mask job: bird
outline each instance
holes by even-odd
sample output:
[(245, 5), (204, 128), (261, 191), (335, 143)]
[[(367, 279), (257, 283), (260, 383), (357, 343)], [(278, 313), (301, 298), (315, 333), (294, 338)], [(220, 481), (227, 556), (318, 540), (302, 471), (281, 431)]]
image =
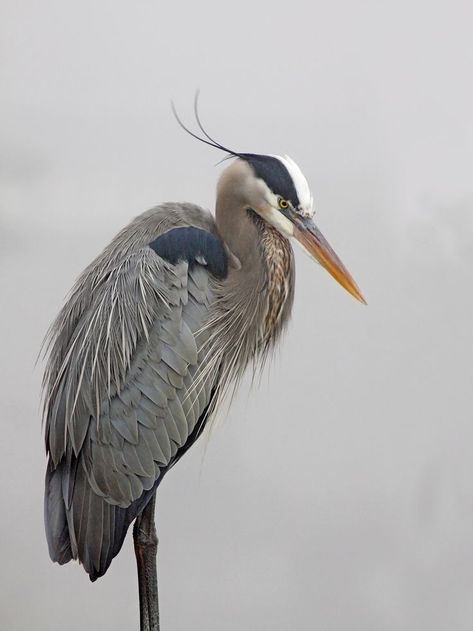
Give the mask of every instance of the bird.
[(196, 132), (187, 127), (172, 106), (178, 124), (194, 138), (224, 153), (228, 163), (218, 179), (214, 214), (192, 203), (162, 203), (131, 220), (81, 274), (45, 338), (44, 353), (47, 358), (43, 381), (44, 433), (47, 456), (44, 503), (45, 528), (50, 558), (61, 565), (77, 559), (93, 581), (104, 575), (118, 552), (132, 523), (137, 569), (141, 631), (159, 631), (155, 512), (156, 491), (168, 471), (176, 464), (210, 424), (226, 396), (235, 389), (248, 365), (262, 366), (280, 338), (290, 316), (294, 294), (294, 258), (291, 241), (296, 242), (358, 301), (366, 303), (360, 289), (314, 222), (314, 202), (307, 180), (291, 157), (232, 151), (210, 137), (202, 123), (195, 99)]

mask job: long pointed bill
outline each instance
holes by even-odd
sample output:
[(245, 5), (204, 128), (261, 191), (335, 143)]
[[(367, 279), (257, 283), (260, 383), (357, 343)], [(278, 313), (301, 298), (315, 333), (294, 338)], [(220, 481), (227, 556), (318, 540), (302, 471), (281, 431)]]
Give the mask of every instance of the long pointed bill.
[(330, 245), (314, 223), (309, 219), (295, 219), (291, 217), (293, 223), (294, 229), (293, 235), (302, 246), (306, 252), (325, 268), (338, 283), (348, 291), (351, 295), (364, 304), (367, 304), (360, 290), (348, 271)]

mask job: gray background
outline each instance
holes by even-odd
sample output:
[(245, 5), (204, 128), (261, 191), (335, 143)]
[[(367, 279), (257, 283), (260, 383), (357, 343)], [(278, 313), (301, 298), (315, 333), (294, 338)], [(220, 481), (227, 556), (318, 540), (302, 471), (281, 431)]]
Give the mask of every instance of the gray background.
[(194, 89), (202, 88), (202, 116), (217, 138), (238, 150), (289, 154), (299, 162), (315, 193), (318, 223), (356, 278), (368, 300), (367, 308), (356, 303), (319, 268), (298, 252), (296, 300), (290, 330), (258, 388), (245, 383), (225, 420), (173, 470), (160, 489), (157, 516), (160, 539), (159, 571), (163, 629), (170, 631), (190, 629), (458, 630), (473, 629), (473, 432), (472, 405), (473, 159), (472, 2), (392, 1), (309, 3), (200, 2), (176, 5), (154, 2), (23, 2), (3, 0), (0, 24), (0, 280), (1, 302), (0, 591), (2, 629), (132, 629), (138, 626), (136, 578), (130, 537), (105, 577), (92, 585), (78, 565), (56, 566), (49, 562), (42, 526), (43, 454), (38, 405), (41, 365), (33, 368), (41, 339), (76, 276), (130, 217), (163, 200), (190, 200), (212, 208), (220, 155), (183, 134), (170, 115), (170, 97), (190, 121)]

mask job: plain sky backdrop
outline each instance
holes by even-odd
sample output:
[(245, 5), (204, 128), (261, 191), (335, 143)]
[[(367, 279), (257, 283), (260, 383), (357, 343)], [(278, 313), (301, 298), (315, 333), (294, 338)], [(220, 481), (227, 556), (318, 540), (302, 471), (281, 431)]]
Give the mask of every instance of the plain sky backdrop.
[(473, 8), (470, 0), (232, 2), (2, 1), (0, 9), (0, 294), (1, 298), (0, 579), (0, 628), (7, 630), (126, 630), (138, 628), (137, 589), (131, 535), (105, 577), (92, 585), (79, 565), (60, 567), (49, 562), (43, 527), (42, 502), (45, 461), (40, 428), (39, 395), (42, 365), (33, 366), (44, 334), (77, 275), (130, 218), (162, 200), (194, 201), (212, 209), (221, 154), (185, 136), (170, 115), (170, 98), (191, 125), (193, 92), (201, 88), (201, 115), (212, 135), (235, 150), (292, 155), (307, 176), (316, 200), (317, 222), (361, 286), (370, 306), (358, 305), (323, 270), (298, 252), (296, 298), (290, 329), (259, 387), (244, 383), (230, 411), (211, 436), (195, 446), (159, 487), (158, 512), (160, 597), (164, 630), (378, 631), (471, 631), (473, 622)]

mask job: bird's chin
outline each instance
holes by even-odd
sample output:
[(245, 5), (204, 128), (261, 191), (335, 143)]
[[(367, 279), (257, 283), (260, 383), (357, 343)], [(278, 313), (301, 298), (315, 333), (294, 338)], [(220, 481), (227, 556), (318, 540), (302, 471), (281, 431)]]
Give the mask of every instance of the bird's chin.
[(268, 204), (256, 211), (261, 217), (280, 232), (284, 236), (288, 238), (294, 236), (294, 223), (279, 210)]

